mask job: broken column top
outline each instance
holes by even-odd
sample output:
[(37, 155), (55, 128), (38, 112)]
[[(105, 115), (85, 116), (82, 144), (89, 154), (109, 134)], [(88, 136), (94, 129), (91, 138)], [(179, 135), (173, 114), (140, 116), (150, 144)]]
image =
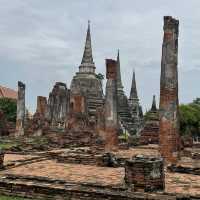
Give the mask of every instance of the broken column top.
[(25, 84), (23, 82), (19, 81), (18, 82), (18, 87), (26, 89), (25, 88)]
[(175, 29), (175, 31), (178, 35), (179, 20), (176, 19), (171, 16), (164, 16), (164, 25), (163, 29), (166, 30), (171, 29)]
[(127, 160), (127, 164), (130, 166), (132, 164), (137, 162), (138, 163), (145, 163), (149, 162), (147, 163), (158, 162), (162, 162), (163, 160), (163, 158), (161, 157), (155, 157), (142, 155), (138, 155), (133, 157), (131, 158), (133, 159)]
[(60, 92), (60, 88), (62, 90), (66, 90), (67, 89), (67, 85), (65, 83), (61, 82), (56, 82), (53, 88), (52, 92), (58, 91), (59, 90)]
[(47, 98), (43, 96), (37, 96), (37, 107), (36, 112), (42, 114), (46, 114), (43, 112), (45, 112), (47, 108), (46, 109), (47, 103)]

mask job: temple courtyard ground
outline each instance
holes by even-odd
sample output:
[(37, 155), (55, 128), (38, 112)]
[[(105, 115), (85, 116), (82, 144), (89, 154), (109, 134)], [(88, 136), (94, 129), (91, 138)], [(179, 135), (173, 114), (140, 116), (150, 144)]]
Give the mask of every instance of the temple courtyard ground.
[[(2, 180), (6, 177), (22, 177), (18, 180), (24, 182), (24, 177), (28, 177), (58, 181), (64, 181), (70, 183), (92, 184), (99, 185), (107, 187), (123, 187), (124, 183), (124, 179), (125, 171), (123, 167), (100, 167), (96, 165), (79, 164), (58, 162), (58, 160), (54, 157), (61, 155), (66, 155), (73, 150), (65, 148), (67, 149), (56, 149), (49, 151), (44, 151), (32, 153), (7, 153), (5, 156), (5, 163), (6, 169), (0, 171), (0, 179)], [(183, 173), (178, 173), (170, 172), (166, 170), (165, 177), (165, 192), (170, 194), (186, 194), (195, 196), (200, 194), (200, 176), (191, 174)], [(152, 145), (150, 146), (141, 146), (136, 148), (132, 148), (127, 150), (120, 150), (116, 152), (113, 152), (116, 156), (127, 159), (132, 157), (136, 155), (159, 156), (158, 150), (157, 146)], [(200, 165), (199, 160), (194, 163), (189, 159), (187, 157), (183, 157), (179, 164), (187, 166), (196, 165), (196, 167)], [(27, 184), (31, 184), (31, 181), (27, 179)], [(89, 150), (91, 148), (85, 147), (81, 150), (85, 149)], [(54, 182), (52, 186), (59, 187)], [(55, 155), (53, 157), (48, 155)]]

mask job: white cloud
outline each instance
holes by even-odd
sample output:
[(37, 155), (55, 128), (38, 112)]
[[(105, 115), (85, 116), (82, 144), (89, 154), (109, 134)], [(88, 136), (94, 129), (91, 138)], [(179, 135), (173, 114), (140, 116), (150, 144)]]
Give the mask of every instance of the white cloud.
[[(104, 59), (108, 57), (116, 57), (117, 49), (120, 48), (122, 75), (123, 81), (127, 94), (129, 93), (132, 68), (136, 68), (136, 75), (138, 90), (142, 104), (146, 107), (150, 105), (154, 93), (159, 94), (160, 63), (161, 55), (163, 15), (172, 15), (180, 20), (179, 58), (180, 76), (180, 102), (188, 102), (200, 95), (197, 89), (197, 80), (200, 75), (200, 64), (199, 55), (200, 43), (198, 43), (200, 36), (199, 22), (200, 18), (199, 9), (200, 5), (200, 1), (196, 0), (171, 0), (167, 1), (161, 0), (148, 1), (144, 0), (103, 0), (99, 1), (87, 0), (84, 1), (80, 0), (73, 1), (67, 0), (0, 0), (0, 71), (1, 69), (0, 77), (1, 83), (11, 87), (16, 87), (17, 80), (22, 80), (27, 83), (27, 101), (28, 107), (34, 110), (37, 95), (45, 95), (47, 96), (55, 81), (62, 81), (67, 82), (68, 86), (80, 63), (83, 51), (85, 37), (87, 24), (87, 19), (91, 20), (92, 41), (94, 58), (98, 72), (105, 72), (105, 63)], [(189, 92), (185, 92), (184, 88), (190, 88)], [(192, 81), (187, 81), (189, 76)], [(191, 79), (194, 74), (195, 79)]]

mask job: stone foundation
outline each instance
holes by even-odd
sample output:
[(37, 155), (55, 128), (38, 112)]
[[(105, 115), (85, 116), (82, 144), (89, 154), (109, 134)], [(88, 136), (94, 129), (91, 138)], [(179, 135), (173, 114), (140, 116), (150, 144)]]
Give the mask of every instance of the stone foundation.
[(14, 196), (25, 197), (35, 199), (64, 200), (116, 200), (162, 200), (196, 200), (200, 198), (199, 196), (181, 195), (172, 194), (164, 193), (138, 193), (140, 192), (135, 193), (128, 190), (122, 186), (120, 187), (113, 187), (94, 184), (65, 182), (66, 181), (54, 180), (47, 178), (43, 178), (31, 176), (19, 176), (17, 177), (12, 175), (8, 175), (1, 179), (0, 180), (0, 193), (5, 195)]
[(134, 191), (140, 190), (144, 190), (145, 192), (150, 191), (164, 190), (165, 186), (164, 175), (164, 168), (163, 159), (159, 158), (154, 158), (139, 156), (136, 157), (131, 160), (125, 162), (125, 181), (128, 186), (129, 187), (133, 186)]

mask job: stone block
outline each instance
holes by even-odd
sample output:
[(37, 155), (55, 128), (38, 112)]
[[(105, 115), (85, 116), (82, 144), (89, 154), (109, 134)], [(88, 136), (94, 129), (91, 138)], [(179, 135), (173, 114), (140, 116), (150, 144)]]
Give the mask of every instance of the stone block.
[(164, 169), (164, 163), (162, 158), (147, 157), (141, 156), (137, 156), (130, 160), (126, 161), (125, 166), (125, 182), (128, 187), (133, 187), (135, 191), (140, 190), (142, 190), (146, 192), (158, 191), (159, 190), (164, 190), (165, 186)]

